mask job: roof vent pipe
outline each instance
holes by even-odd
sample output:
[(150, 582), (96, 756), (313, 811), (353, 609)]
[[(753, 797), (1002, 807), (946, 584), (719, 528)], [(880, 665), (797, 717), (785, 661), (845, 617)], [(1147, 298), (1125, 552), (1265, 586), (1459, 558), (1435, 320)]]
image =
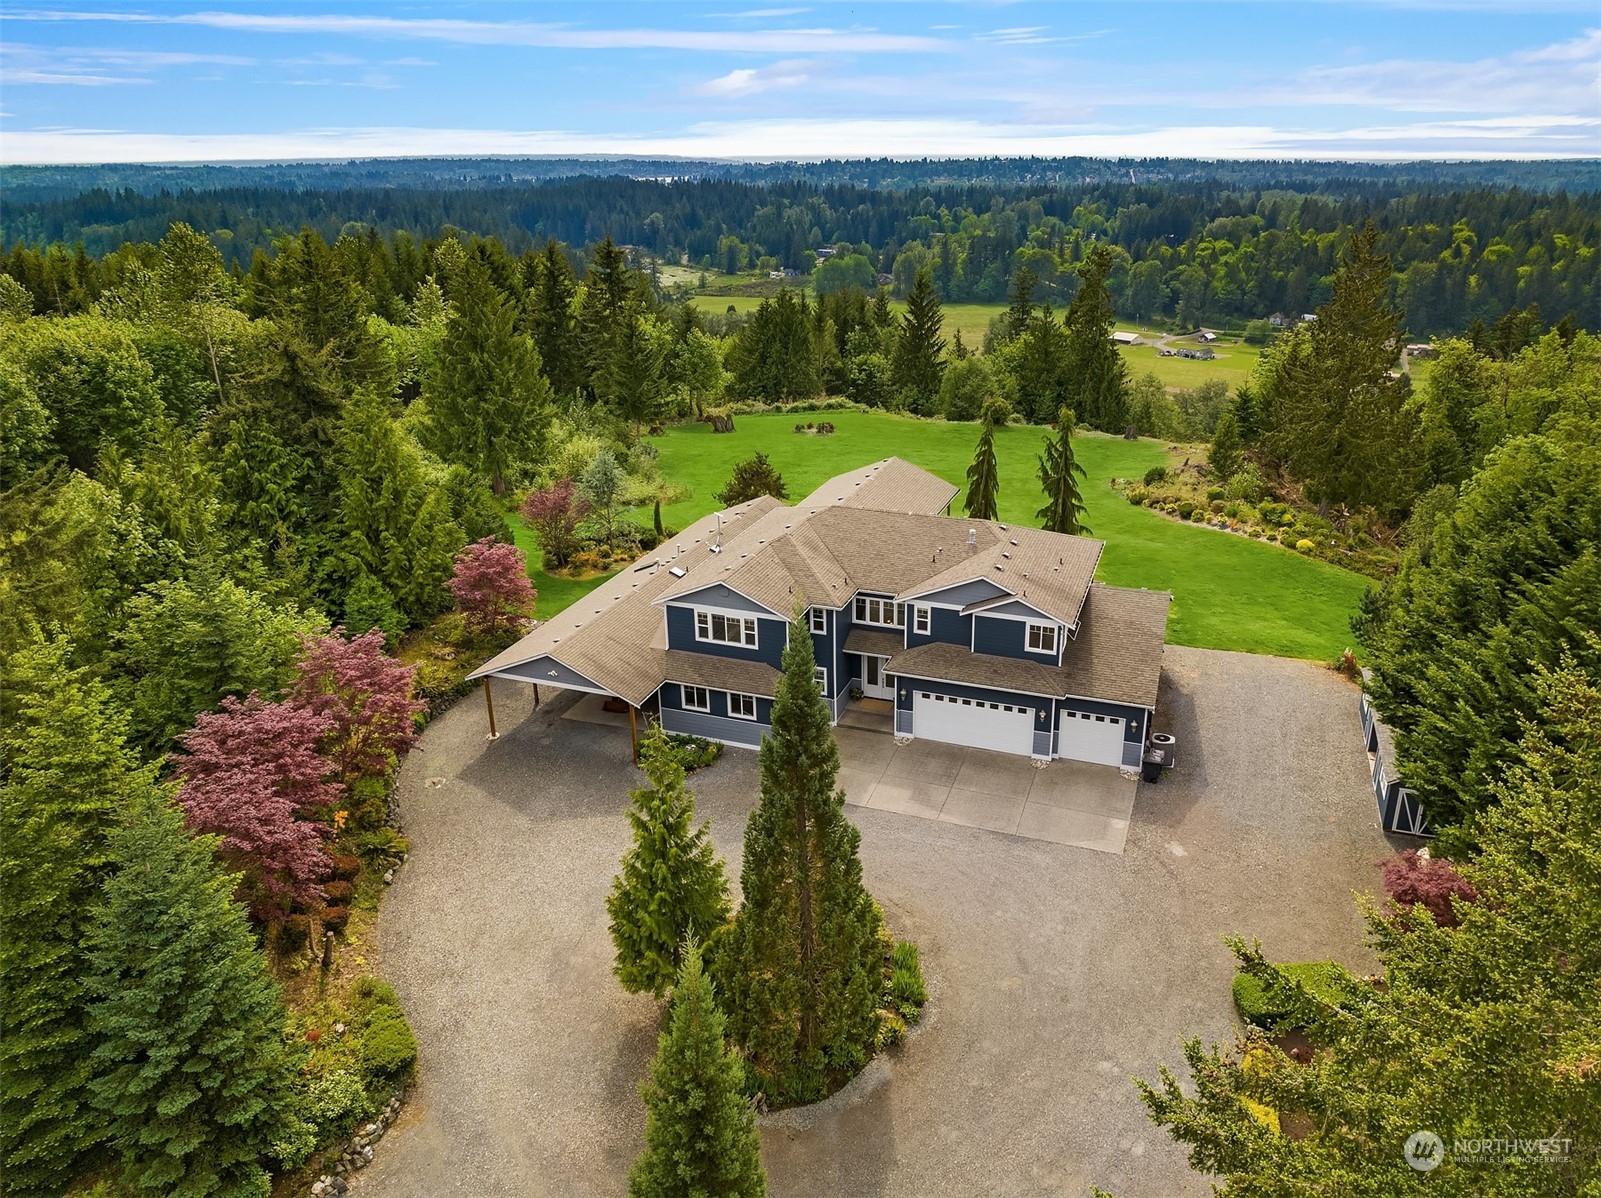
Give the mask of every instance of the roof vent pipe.
[(977, 539), (976, 532), (976, 528), (969, 528), (968, 543), (969, 547), (976, 547)]

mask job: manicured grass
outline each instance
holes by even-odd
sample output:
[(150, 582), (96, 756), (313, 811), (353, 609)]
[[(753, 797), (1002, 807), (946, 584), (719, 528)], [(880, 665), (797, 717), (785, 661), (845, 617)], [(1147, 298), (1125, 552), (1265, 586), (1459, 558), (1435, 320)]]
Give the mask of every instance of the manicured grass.
[(546, 572), (543, 567), (543, 554), (533, 533), (519, 515), (512, 514), (506, 519), (517, 546), (523, 550), (529, 564), (529, 574), (537, 593), (535, 613), (541, 620), (555, 615), (599, 585), (609, 574), (582, 580), (577, 580)]
[[(1164, 386), (1171, 388), (1193, 388), (1210, 379), (1221, 379), (1233, 390), (1247, 381), (1260, 355), (1258, 347), (1237, 343), (1220, 343), (1214, 345), (1218, 358), (1208, 361), (1160, 356), (1159, 349), (1154, 345), (1124, 346), (1119, 347), (1132, 377), (1137, 378), (1146, 373), (1155, 373)], [(1198, 344), (1187, 338), (1170, 343), (1171, 347), (1192, 346)]]
[[(984, 335), (993, 316), (1007, 309), (1003, 304), (948, 304), (943, 307), (945, 336), (950, 340), (959, 329), (964, 345), (976, 351), (982, 348)], [(733, 296), (699, 295), (689, 301), (707, 312), (722, 313), (731, 305), (739, 314), (754, 312), (764, 299), (756, 296)], [(898, 314), (905, 310), (902, 301), (893, 301), (891, 307)]]
[[(1109, 584), (1171, 590), (1175, 596), (1167, 638), (1178, 644), (1331, 660), (1352, 643), (1347, 621), (1368, 581), (1355, 574), (1261, 542), (1176, 521), (1130, 504), (1108, 486), (1112, 477), (1135, 477), (1165, 460), (1163, 444), (1151, 440), (1129, 441), (1100, 434), (1084, 434), (1074, 443), (1087, 475), (1083, 486), (1093, 535), (1107, 542), (1098, 577)], [(784, 477), (794, 500), (832, 476), (886, 456), (898, 456), (962, 485), (977, 437), (976, 425), (918, 420), (878, 413), (837, 412), (824, 414), (839, 430), (830, 438), (796, 435), (792, 415), (738, 416), (734, 434), (714, 434), (707, 425), (672, 426), (657, 442), (664, 474), (691, 488), (691, 498), (663, 510), (666, 521), (678, 529), (719, 506), (712, 495), (725, 484), (736, 461), (764, 451)], [(1002, 519), (1037, 526), (1034, 514), (1042, 501), (1035, 462), (1045, 429), (1014, 425), (997, 436)], [(541, 592), (541, 614), (552, 612)], [(594, 584), (566, 584), (586, 590)]]

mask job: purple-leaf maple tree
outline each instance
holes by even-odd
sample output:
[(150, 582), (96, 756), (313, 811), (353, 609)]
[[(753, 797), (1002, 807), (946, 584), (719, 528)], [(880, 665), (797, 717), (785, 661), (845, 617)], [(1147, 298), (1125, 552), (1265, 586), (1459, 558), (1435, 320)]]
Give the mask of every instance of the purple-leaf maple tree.
[(524, 519), (535, 532), (545, 556), (547, 567), (565, 565), (573, 551), (577, 526), (590, 514), (591, 505), (573, 479), (559, 479), (546, 488), (532, 492), (527, 496), (520, 510)]
[(178, 739), (183, 751), (174, 755), (175, 770), (182, 783), (177, 797), (192, 830), (223, 836), (221, 852), (230, 867), (242, 871), (257, 898), (282, 914), (291, 899), (314, 905), (324, 898), (318, 881), (327, 875), (330, 862), (324, 847), (322, 826), (305, 817), (339, 802), (344, 789), (329, 777), (330, 765), (317, 746), (333, 725), (329, 717), (289, 703), (267, 703), (254, 692), (245, 700), (227, 696), (218, 711), (199, 714), (194, 727)]
[(516, 629), (531, 612), (537, 595), (528, 577), (525, 556), (520, 548), (487, 537), (465, 547), (457, 554), (448, 584), (467, 630), (475, 635), (488, 636)]
[(332, 766), (336, 777), (348, 784), (362, 777), (385, 775), (417, 738), (416, 719), (427, 704), (412, 697), (414, 669), (384, 654), (384, 633), (376, 629), (348, 640), (338, 626), (328, 635), (303, 637), (296, 678), (290, 690), (289, 702), (329, 719), (329, 726), (319, 745)]
[(1428, 910), (1441, 927), (1456, 928), (1460, 922), (1452, 906), (1453, 899), (1459, 902), (1471, 902), (1478, 897), (1472, 885), (1460, 876), (1447, 859), (1420, 856), (1415, 850), (1408, 849), (1382, 862), (1382, 878), (1385, 894), (1396, 909), (1409, 910), (1420, 904)]

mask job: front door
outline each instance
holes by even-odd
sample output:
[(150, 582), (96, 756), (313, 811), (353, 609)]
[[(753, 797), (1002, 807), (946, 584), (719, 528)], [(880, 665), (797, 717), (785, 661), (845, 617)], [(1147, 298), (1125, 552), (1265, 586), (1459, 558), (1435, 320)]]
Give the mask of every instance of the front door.
[(864, 696), (871, 698), (886, 699), (893, 699), (894, 693), (888, 677), (883, 671), (888, 658), (864, 654), (863, 661), (863, 681), (862, 688)]

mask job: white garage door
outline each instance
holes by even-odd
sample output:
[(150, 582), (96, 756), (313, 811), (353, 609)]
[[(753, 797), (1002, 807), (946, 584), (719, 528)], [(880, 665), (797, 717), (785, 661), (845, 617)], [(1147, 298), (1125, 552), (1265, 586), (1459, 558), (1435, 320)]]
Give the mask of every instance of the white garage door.
[(1062, 710), (1059, 714), (1059, 740), (1057, 756), (1071, 759), (1121, 767), (1124, 735), (1124, 719), (1085, 712)]
[(1031, 754), (1034, 710), (1029, 707), (957, 697), (919, 691), (916, 696), (914, 730), (915, 737), (1023, 755)]

